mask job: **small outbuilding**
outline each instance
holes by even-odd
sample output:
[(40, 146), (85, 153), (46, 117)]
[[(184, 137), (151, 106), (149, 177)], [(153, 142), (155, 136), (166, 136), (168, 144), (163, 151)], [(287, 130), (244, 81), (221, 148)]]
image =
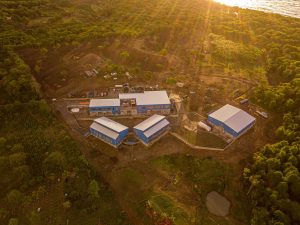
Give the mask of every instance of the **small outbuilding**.
[(241, 135), (251, 128), (255, 123), (256, 122), (256, 118), (255, 118), (243, 110), (240, 109), (231, 105), (227, 104), (214, 112), (208, 115), (208, 122), (214, 126), (221, 128), (222, 130), (231, 136), (235, 138), (239, 137)]
[(134, 131), (138, 138), (146, 145), (150, 144), (150, 142), (154, 141), (154, 140), (159, 138), (162, 134), (166, 132), (169, 128), (170, 123), (168, 121), (165, 116), (155, 114), (134, 127)]
[(94, 120), (90, 127), (90, 133), (94, 136), (98, 138), (116, 148), (120, 145), (127, 135), (129, 128), (125, 126), (110, 119), (105, 117), (101, 117), (99, 118)]

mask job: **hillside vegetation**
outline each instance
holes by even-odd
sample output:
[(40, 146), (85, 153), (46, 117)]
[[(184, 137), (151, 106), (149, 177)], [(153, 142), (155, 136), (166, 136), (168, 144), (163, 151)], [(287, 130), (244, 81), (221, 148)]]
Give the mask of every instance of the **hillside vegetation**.
[(298, 224), (300, 220), (299, 214), (300, 210), (300, 178), (299, 174), (300, 168), (300, 107), (300, 82), (299, 78), (295, 78), (291, 82), (274, 87), (268, 87), (262, 86), (257, 88), (253, 96), (253, 100), (271, 111), (277, 112), (283, 115), (283, 124), (277, 129), (276, 134), (278, 138), (278, 142), (274, 144), (265, 146), (262, 150), (254, 155), (253, 164), (250, 168), (244, 168), (244, 176), (246, 184), (249, 188), (248, 193), (254, 205), (253, 213), (252, 224), (272, 224), (281, 225)]
[(32, 224), (36, 225), (49, 224), (62, 224), (70, 217), (70, 224), (77, 224), (94, 223), (99, 219), (89, 220), (89, 215), (97, 213), (107, 224), (127, 224), (126, 219), (117, 205), (114, 201), (114, 195), (104, 180), (96, 174), (80, 151), (78, 146), (55, 117), (51, 109), (41, 97), (38, 86), (31, 75), (28, 66), (14, 53), (2, 51), (1, 58), (6, 59), (1, 63), (2, 75), (1, 84), (5, 87), (1, 89), (0, 122), (0, 170), (1, 174), (0, 185), (0, 224)]
[[(33, 47), (51, 49), (66, 45), (78, 46), (83, 41), (100, 41), (104, 47), (115, 39), (127, 40), (141, 38), (145, 40), (150, 50), (162, 54), (174, 54), (179, 57), (185, 62), (187, 67), (196, 69), (206, 64), (215, 65), (235, 70), (245, 70), (248, 75), (254, 75), (264, 69), (271, 82), (289, 81), (299, 75), (299, 51), (300, 41), (299, 20), (297, 19), (259, 12), (234, 8), (230, 8), (202, 0), (177, 1), (169, 0), (142, 1), (128, 0), (98, 1), (55, 1), (43, 0), (11, 1), (1, 1), (1, 25), (0, 42), (3, 46), (18, 49), (26, 47)], [(205, 57), (206, 53), (212, 57)]]

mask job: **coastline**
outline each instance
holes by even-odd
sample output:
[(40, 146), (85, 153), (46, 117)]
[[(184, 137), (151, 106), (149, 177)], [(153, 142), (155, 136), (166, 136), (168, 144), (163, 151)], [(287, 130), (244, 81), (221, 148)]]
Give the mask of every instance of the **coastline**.
[[(295, 18), (300, 19), (300, 2), (295, 5), (291, 3), (286, 2), (284, 3), (280, 2), (271, 3), (274, 5), (260, 5), (251, 3), (253, 4), (253, 5), (245, 3), (238, 3), (240, 2), (232, 3), (226, 3), (221, 0), (211, 0), (215, 3), (217, 3), (226, 6), (235, 8), (236, 7), (242, 9), (257, 11), (272, 14), (281, 15), (287, 17)], [(276, 6), (281, 3), (282, 4), (287, 4), (287, 6), (283, 6), (277, 7)]]

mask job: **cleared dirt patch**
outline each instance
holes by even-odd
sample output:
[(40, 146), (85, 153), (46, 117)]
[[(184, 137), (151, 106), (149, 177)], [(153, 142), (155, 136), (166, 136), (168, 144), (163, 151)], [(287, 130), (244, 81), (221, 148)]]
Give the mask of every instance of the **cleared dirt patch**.
[(82, 68), (87, 69), (93, 69), (93, 68), (101, 66), (103, 62), (102, 58), (98, 55), (92, 53), (88, 53), (90, 54), (87, 54), (78, 60), (80, 65), (81, 65)]

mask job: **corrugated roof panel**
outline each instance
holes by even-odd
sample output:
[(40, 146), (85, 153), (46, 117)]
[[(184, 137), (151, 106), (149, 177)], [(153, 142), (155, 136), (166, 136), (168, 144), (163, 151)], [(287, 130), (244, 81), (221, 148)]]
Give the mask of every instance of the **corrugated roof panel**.
[(101, 117), (94, 120), (94, 121), (114, 131), (118, 132), (118, 133), (123, 131), (129, 128), (125, 126), (112, 120), (105, 117)]
[(98, 131), (99, 132), (106, 135), (107, 136), (115, 140), (118, 138), (119, 135), (120, 134), (107, 128), (101, 125), (96, 122), (93, 122), (91, 126), (89, 127), (91, 128)]
[(143, 93), (120, 93), (119, 96), (120, 99), (126, 99), (135, 98), (136, 100), (136, 104), (139, 105), (155, 105), (166, 104), (170, 104), (170, 101), (166, 91), (146, 91)]
[(120, 99), (91, 99), (90, 102), (89, 107), (103, 107), (116, 106), (120, 106)]
[(142, 96), (140, 95), (144, 95), (144, 93), (119, 93), (119, 99), (132, 99), (130, 98), (138, 99)]
[(170, 101), (166, 91), (145, 91), (144, 94), (145, 95), (141, 98), (139, 103), (137, 104), (140, 105), (151, 105), (166, 104), (170, 104)]
[(241, 109), (235, 107), (228, 104), (227, 104), (209, 115), (211, 117), (222, 122), (223, 122), (230, 118), (241, 110)]
[(157, 132), (165, 127), (169, 125), (169, 122), (165, 119), (159, 122), (155, 125), (149, 129), (145, 132), (144, 131), (144, 135), (148, 138), (150, 137)]
[(152, 116), (135, 126), (134, 128), (139, 130), (144, 131), (146, 130), (157, 123), (165, 118), (165, 116), (163, 116), (155, 114), (155, 115)]
[(241, 131), (256, 120), (257, 119), (250, 115), (246, 112), (242, 110), (241, 110), (234, 115), (225, 121), (224, 123), (231, 128), (236, 132), (238, 133)]

